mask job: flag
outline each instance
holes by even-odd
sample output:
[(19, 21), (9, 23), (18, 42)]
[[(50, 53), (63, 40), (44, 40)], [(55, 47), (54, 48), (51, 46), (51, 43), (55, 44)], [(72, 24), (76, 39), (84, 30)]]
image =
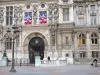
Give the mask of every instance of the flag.
[(24, 23), (27, 24), (32, 24), (32, 18), (31, 13), (27, 12), (28, 13), (25, 13), (24, 19)]
[(40, 24), (47, 23), (47, 16), (45, 11), (43, 12), (44, 11), (40, 12), (39, 19)]

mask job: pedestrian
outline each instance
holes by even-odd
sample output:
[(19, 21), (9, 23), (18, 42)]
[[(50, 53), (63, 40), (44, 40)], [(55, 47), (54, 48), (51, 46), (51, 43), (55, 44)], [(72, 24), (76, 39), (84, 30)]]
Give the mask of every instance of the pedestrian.
[(98, 60), (95, 58), (92, 63), (91, 66), (93, 66), (97, 67)]
[(48, 62), (51, 62), (50, 56), (48, 56)]

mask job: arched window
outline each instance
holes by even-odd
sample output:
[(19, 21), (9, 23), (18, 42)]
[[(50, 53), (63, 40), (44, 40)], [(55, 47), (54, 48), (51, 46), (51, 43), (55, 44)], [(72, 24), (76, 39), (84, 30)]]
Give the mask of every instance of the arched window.
[(85, 43), (86, 36), (84, 34), (80, 34), (79, 37), (79, 45), (85, 44), (86, 42)]
[(12, 49), (12, 38), (8, 38), (6, 42), (6, 49)]
[(97, 40), (98, 42), (98, 37), (96, 33), (92, 33), (91, 36), (91, 43), (94, 44), (98, 44), (98, 43)]

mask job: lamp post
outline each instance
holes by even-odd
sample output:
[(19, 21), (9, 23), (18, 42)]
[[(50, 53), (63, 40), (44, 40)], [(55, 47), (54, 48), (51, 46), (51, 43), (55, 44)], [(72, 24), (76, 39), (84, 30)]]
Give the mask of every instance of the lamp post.
[[(11, 32), (11, 31), (8, 27), (7, 33), (8, 33), (10, 38), (12, 38), (12, 45), (13, 43), (12, 48), (12, 66), (10, 72), (16, 72), (15, 68), (14, 67), (14, 43), (16, 42), (14, 42), (17, 37), (19, 32), (18, 27), (14, 25), (12, 28), (13, 32)], [(10, 35), (11, 35), (11, 36), (10, 37)]]

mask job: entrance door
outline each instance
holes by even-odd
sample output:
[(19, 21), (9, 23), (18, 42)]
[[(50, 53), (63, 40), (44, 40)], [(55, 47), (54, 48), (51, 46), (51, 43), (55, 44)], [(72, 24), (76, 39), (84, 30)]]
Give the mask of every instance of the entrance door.
[(39, 55), (41, 60), (43, 60), (44, 56), (44, 46), (45, 44), (42, 38), (38, 37), (34, 37), (30, 40), (29, 45), (29, 55), (30, 63), (35, 64), (35, 53), (39, 53), (37, 54)]

